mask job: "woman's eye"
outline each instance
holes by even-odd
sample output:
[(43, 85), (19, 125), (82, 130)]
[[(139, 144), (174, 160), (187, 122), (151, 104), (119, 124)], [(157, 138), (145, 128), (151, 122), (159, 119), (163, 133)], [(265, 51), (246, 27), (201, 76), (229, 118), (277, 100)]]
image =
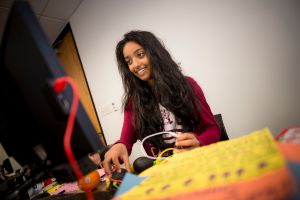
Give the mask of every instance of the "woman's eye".
[(131, 65), (132, 61), (131, 63), (131, 60), (126, 60), (124, 61), (128, 64), (126, 65)]
[(144, 52), (140, 52), (136, 55), (140, 58), (141, 58), (145, 55)]

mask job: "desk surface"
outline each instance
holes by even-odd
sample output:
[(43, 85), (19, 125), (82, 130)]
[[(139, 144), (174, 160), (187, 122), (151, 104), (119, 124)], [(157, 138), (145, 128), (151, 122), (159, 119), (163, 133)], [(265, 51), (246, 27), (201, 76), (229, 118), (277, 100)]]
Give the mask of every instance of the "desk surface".
[[(58, 195), (54, 195), (43, 198), (39, 198), (39, 200), (61, 200), (59, 199), (68, 200), (85, 200), (86, 198), (86, 194), (82, 192), (78, 193), (71, 193)], [(112, 194), (110, 192), (102, 191), (94, 191), (93, 194), (95, 200), (108, 200), (112, 199)]]

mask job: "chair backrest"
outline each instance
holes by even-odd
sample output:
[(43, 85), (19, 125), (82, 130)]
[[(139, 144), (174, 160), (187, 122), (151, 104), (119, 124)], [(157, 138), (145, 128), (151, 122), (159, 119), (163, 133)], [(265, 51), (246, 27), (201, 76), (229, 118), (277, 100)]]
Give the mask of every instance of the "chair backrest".
[(228, 140), (229, 138), (226, 131), (223, 121), (222, 116), (221, 114), (218, 114), (214, 115), (216, 121), (220, 128), (221, 134), (220, 141)]

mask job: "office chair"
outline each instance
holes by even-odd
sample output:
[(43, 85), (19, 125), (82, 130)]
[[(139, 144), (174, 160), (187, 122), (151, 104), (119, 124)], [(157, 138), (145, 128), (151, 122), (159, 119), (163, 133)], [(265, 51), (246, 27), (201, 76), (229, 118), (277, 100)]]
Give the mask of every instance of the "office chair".
[(221, 133), (220, 140), (221, 141), (228, 140), (229, 138), (226, 131), (223, 121), (222, 116), (221, 114), (215, 114), (214, 116), (216, 121), (220, 128)]

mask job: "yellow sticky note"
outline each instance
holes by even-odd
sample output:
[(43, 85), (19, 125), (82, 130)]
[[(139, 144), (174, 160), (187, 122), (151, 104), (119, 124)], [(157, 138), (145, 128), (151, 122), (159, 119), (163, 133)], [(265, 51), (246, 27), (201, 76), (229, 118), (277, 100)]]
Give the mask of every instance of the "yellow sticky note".
[(50, 195), (54, 194), (54, 193), (57, 189), (61, 187), (61, 184), (60, 186), (59, 184), (54, 186), (48, 190), (47, 191)]

